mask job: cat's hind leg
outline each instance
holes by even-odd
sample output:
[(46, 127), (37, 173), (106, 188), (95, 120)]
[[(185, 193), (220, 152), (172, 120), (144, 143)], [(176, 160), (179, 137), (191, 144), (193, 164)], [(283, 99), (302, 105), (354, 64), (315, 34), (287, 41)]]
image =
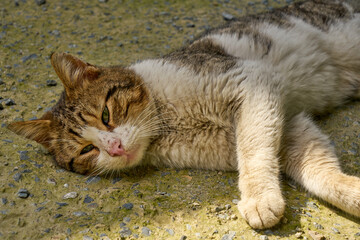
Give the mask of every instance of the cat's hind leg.
[(289, 176), (299, 183), (307, 190), (311, 193), (352, 215), (360, 217), (360, 178), (347, 175), (342, 172), (337, 158), (327, 136), (322, 133), (309, 117), (302, 113), (293, 118), (288, 124), (287, 129), (286, 136), (284, 136), (283, 148), (281, 152), (283, 160), (283, 171)]

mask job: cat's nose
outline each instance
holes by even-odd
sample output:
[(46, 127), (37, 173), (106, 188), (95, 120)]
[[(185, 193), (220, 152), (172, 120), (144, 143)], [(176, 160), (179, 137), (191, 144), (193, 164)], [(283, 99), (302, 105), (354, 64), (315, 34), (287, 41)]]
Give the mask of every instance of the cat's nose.
[(121, 156), (125, 154), (127, 154), (126, 153), (122, 146), (120, 139), (112, 139), (107, 143), (109, 144), (108, 147), (107, 151), (109, 155), (113, 157), (116, 156)]

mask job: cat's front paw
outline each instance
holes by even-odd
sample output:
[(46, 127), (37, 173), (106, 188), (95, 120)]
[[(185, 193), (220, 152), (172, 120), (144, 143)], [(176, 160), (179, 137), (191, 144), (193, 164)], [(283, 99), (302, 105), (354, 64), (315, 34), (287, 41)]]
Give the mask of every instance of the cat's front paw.
[(272, 227), (278, 223), (282, 217), (284, 213), (285, 207), (285, 202), (281, 196), (272, 195), (263, 196), (258, 198), (245, 198), (240, 201), (238, 205), (239, 210), (241, 214), (251, 227), (255, 229), (261, 229), (268, 228)]

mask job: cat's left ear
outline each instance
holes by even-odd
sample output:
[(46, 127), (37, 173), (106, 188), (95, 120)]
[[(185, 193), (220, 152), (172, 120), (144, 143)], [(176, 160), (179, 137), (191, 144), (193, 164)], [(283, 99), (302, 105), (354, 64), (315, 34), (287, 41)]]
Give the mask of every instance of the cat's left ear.
[(51, 63), (56, 73), (63, 83), (65, 88), (66, 95), (69, 97), (73, 96), (75, 90), (80, 88), (92, 81), (98, 78), (101, 70), (97, 67), (88, 63), (84, 62), (78, 58), (66, 53), (51, 53)]
[(47, 112), (42, 118), (37, 120), (23, 121), (10, 123), (7, 127), (10, 130), (17, 134), (27, 138), (35, 141), (43, 145), (48, 148), (50, 146), (50, 142), (53, 138), (51, 134), (52, 133), (51, 128), (51, 116), (52, 116), (50, 112)]

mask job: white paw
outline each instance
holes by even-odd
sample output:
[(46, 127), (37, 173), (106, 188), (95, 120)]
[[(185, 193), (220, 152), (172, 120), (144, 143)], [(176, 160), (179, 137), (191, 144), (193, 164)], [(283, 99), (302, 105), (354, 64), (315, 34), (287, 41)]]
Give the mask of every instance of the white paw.
[(274, 195), (267, 195), (257, 198), (247, 198), (243, 199), (238, 203), (238, 207), (241, 214), (251, 227), (257, 229), (261, 229), (268, 228), (272, 227), (278, 223), (282, 217), (285, 209), (285, 203), (281, 195), (280, 196)]

